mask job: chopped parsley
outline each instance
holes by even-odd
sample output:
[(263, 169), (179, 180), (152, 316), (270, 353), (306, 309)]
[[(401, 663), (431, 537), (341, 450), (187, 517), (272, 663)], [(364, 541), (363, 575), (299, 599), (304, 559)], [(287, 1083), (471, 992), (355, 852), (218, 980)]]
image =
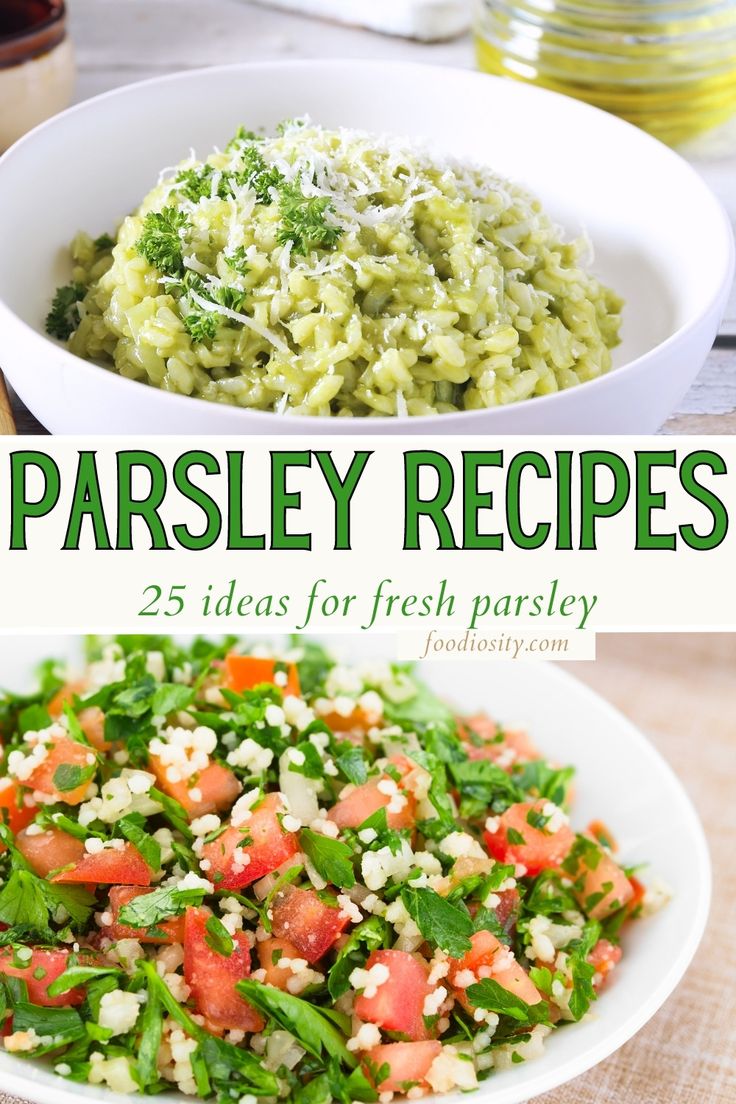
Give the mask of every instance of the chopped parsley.
[(136, 244), (136, 251), (162, 273), (169, 276), (180, 276), (184, 271), (182, 234), (191, 227), (186, 213), (170, 205), (159, 212), (150, 212), (144, 216), (142, 233)]
[(83, 285), (76, 283), (57, 288), (45, 324), (46, 332), (51, 336), (63, 341), (68, 340), (79, 325), (80, 321), (79, 305), (85, 297), (87, 290)]
[(353, 854), (351, 849), (346, 843), (320, 834), (307, 828), (301, 830), (300, 837), (301, 847), (319, 875), (326, 881), (338, 887), (349, 889), (355, 884), (355, 876), (352, 861)]
[(279, 208), (282, 227), (279, 231), (277, 238), (280, 244), (291, 243), (293, 253), (297, 255), (306, 255), (316, 249), (329, 249), (335, 246), (342, 232), (339, 226), (327, 222), (326, 214), (334, 212), (334, 206), (328, 197), (306, 197), (297, 184), (282, 184), (279, 193)]

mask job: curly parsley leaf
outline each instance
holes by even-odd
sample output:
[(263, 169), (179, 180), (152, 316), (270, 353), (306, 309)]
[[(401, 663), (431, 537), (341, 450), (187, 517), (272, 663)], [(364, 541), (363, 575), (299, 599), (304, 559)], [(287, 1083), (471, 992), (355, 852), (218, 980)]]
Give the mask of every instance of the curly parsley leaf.
[(241, 158), (243, 165), (243, 170), (239, 177), (239, 181), (249, 187), (255, 192), (258, 202), (264, 205), (270, 205), (272, 201), (272, 190), (277, 189), (284, 183), (284, 177), (277, 168), (267, 165), (261, 153), (255, 145), (249, 145), (242, 151)]
[(174, 207), (167, 207), (159, 212), (150, 212), (144, 217), (142, 234), (136, 243), (136, 251), (151, 264), (165, 275), (174, 276), (182, 275), (183, 269), (183, 252), (182, 233), (191, 227), (186, 213)]
[(63, 341), (68, 340), (79, 325), (80, 321), (79, 304), (85, 297), (87, 290), (83, 285), (76, 283), (57, 288), (51, 307), (45, 322), (46, 333)]
[(328, 197), (306, 197), (298, 184), (283, 184), (279, 191), (279, 209), (282, 227), (276, 238), (281, 245), (291, 241), (293, 254), (305, 255), (318, 248), (329, 249), (334, 247), (342, 233), (342, 228), (327, 222), (326, 215), (334, 211), (334, 207)]

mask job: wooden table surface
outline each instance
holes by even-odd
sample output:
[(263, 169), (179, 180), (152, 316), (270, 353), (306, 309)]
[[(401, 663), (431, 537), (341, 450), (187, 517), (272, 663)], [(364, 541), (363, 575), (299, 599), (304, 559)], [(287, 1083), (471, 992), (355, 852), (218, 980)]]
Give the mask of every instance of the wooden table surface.
[[(464, 66), (474, 65), (470, 36), (444, 43), (425, 45), (259, 7), (244, 0), (67, 0), (79, 70), (75, 99), (80, 100), (129, 82), (184, 69), (229, 62), (301, 57), (374, 57)], [(734, 288), (718, 342), (695, 383), (663, 430), (672, 433), (736, 433), (736, 292)], [(726, 206), (736, 226), (736, 120), (689, 151), (687, 155)], [(19, 433), (40, 432), (41, 427), (16, 399), (14, 405)]]

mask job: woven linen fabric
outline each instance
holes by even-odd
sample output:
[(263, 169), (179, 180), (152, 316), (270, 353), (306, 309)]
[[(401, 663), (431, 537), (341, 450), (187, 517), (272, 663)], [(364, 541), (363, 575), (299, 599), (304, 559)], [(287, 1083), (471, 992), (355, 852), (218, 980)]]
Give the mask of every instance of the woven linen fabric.
[[(652, 1020), (623, 1048), (592, 1070), (560, 1088), (535, 1099), (534, 1104), (735, 1104), (736, 1088), (736, 834), (736, 634), (636, 635), (598, 637), (598, 661), (566, 665), (576, 676), (599, 692), (648, 734), (679, 775), (696, 806), (706, 830), (714, 869), (714, 895), (708, 928), (694, 962), (679, 986)], [(1, 1093), (0, 1104), (19, 1104), (17, 1099)]]

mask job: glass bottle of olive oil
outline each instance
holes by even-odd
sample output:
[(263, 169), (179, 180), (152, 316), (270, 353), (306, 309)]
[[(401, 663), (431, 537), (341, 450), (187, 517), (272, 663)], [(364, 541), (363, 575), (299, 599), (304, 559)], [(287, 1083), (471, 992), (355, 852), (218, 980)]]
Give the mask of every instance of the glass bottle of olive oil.
[(477, 0), (476, 45), (480, 68), (493, 74), (509, 76), (571, 95), (628, 119), (675, 146), (723, 122), (736, 111), (736, 0), (514, 0)]

